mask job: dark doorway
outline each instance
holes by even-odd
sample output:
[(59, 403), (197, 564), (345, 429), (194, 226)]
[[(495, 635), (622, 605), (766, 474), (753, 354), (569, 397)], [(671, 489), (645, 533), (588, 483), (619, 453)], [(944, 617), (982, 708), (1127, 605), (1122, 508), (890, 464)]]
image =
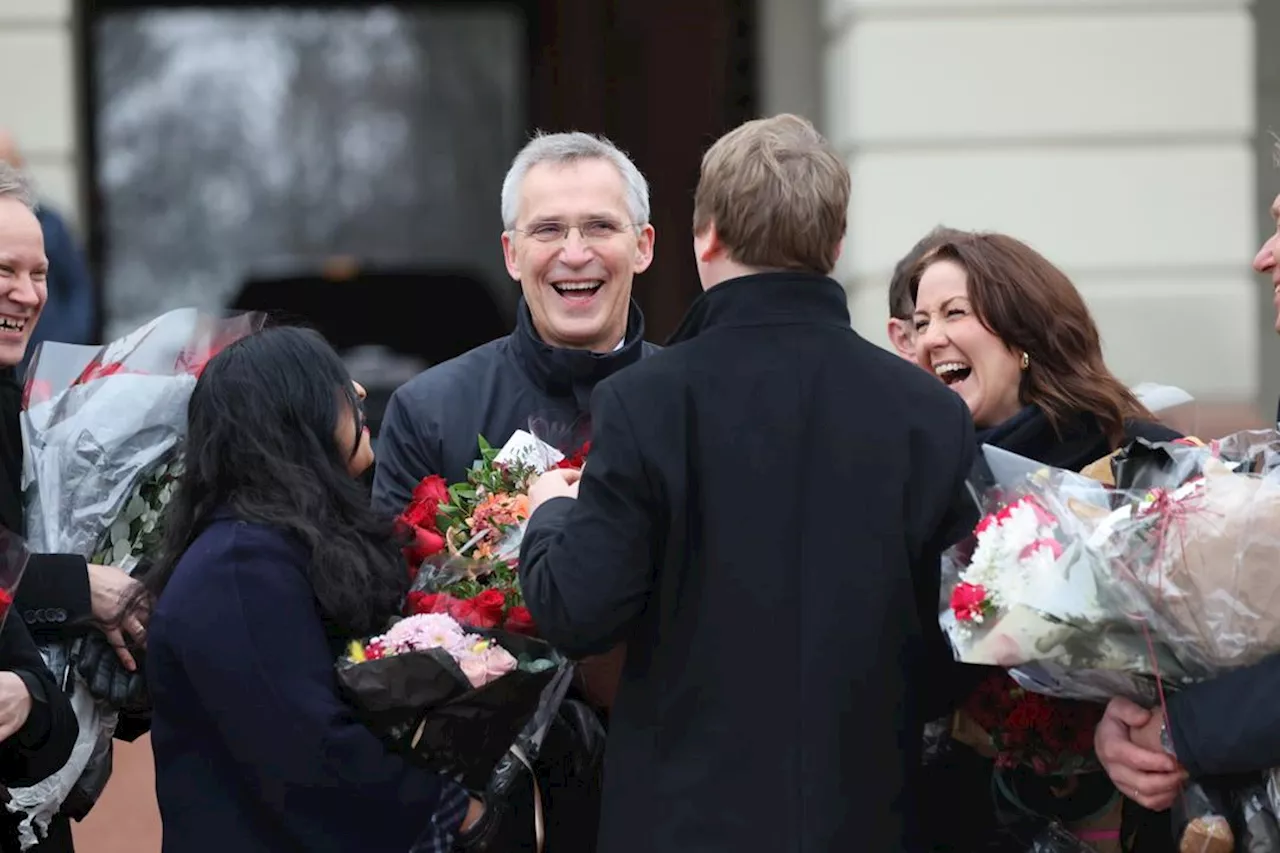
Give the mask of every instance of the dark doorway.
[[(699, 290), (688, 239), (701, 153), (718, 135), (756, 113), (755, 0), (472, 0), (468, 2), (299, 2), (80, 0), (77, 7), (90, 257), (103, 292), (105, 333), (193, 298), (252, 307), (274, 305), (322, 326), (325, 316), (342, 318), (336, 340), (392, 343), (425, 362), (440, 359), (446, 337), (457, 347), (511, 325), (517, 289), (500, 267), (498, 189), (510, 158), (533, 129), (602, 132), (630, 153), (650, 181), (658, 240), (655, 264), (637, 281), (636, 296), (647, 314), (649, 339), (665, 339)], [(460, 313), (441, 297), (444, 288), (484, 288), (488, 317)], [(246, 206), (276, 206), (271, 227), (218, 231)], [(306, 67), (295, 77), (288, 117), (271, 110), (282, 102), (280, 65)], [(342, 287), (300, 283), (332, 282), (333, 255), (350, 259)], [(389, 155), (367, 141), (377, 129), (404, 142)], [(403, 327), (419, 323), (419, 337), (379, 326), (391, 316)], [(471, 324), (475, 335), (441, 333), (458, 324)], [(175, 74), (187, 75), (188, 88), (171, 91)], [(293, 153), (293, 160), (267, 156), (282, 147)], [(212, 21), (217, 39), (197, 30)]]

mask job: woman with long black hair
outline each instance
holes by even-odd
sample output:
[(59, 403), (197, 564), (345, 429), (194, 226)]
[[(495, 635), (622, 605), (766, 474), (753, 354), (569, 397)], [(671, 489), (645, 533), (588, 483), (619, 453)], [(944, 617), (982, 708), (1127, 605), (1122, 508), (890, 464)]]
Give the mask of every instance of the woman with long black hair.
[(166, 544), (144, 582), (154, 608), (149, 628), (147, 670), (153, 702), (152, 734), (165, 851), (206, 851), (446, 851), (481, 816), (483, 806), (451, 781), (405, 763), (363, 726), (338, 694), (333, 663), (348, 639), (381, 631), (399, 607), (408, 582), (390, 520), (374, 512), (358, 479), (374, 461), (362, 410), (363, 390), (351, 380), (341, 360), (320, 336), (307, 330), (281, 327), (264, 330), (229, 347), (210, 362), (190, 398), (185, 471), (166, 517)]

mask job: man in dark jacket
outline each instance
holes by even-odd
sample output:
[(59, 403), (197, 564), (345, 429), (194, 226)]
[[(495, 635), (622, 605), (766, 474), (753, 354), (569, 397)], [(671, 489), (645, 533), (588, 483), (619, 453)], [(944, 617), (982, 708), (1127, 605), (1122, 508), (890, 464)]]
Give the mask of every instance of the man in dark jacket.
[(928, 684), (951, 661), (937, 625), (940, 553), (964, 527), (955, 513), (975, 451), (973, 424), (961, 400), (915, 366), (861, 338), (851, 329), (845, 290), (830, 277), (845, 233), (851, 179), (839, 157), (807, 121), (782, 116), (746, 124), (719, 140), (705, 156), (695, 202), (695, 254), (705, 292), (666, 351), (598, 385), (593, 402), (592, 450), (579, 483), (574, 472), (552, 471), (536, 482), (520, 560), (521, 587), (542, 635), (571, 654), (587, 655), (625, 640), (628, 652), (609, 733), (599, 850), (603, 853), (667, 850), (730, 851), (895, 851), (916, 849), (914, 797)]
[[(515, 158), (502, 186), (503, 249), (508, 271), (523, 289), (514, 332), (431, 368), (396, 390), (390, 400), (379, 433), (373, 493), (375, 504), (392, 513), (404, 509), (420, 479), (435, 473), (457, 483), (479, 455), (479, 435), (498, 448), (518, 430), (525, 429), (572, 455), (586, 436), (591, 392), (599, 381), (657, 351), (644, 337), (644, 318), (631, 297), (634, 276), (646, 270), (652, 261), (654, 242), (647, 182), (629, 158), (608, 141), (579, 132), (536, 136)], [(591, 836), (597, 792), (593, 771), (585, 771), (564, 784), (549, 817), (550, 848), (581, 849), (582, 835)], [(596, 709), (610, 703), (622, 649), (583, 664), (578, 685)], [(591, 711), (576, 705), (564, 711), (585, 754), (598, 742), (599, 725)]]
[[(1163, 811), (1173, 805), (1186, 779), (1267, 770), (1280, 766), (1280, 654), (1260, 663), (1181, 690), (1167, 698), (1167, 718), (1160, 708), (1145, 709), (1123, 698), (1113, 699), (1095, 733), (1095, 747), (1100, 760), (1120, 792), (1149, 809)], [(1280, 196), (1276, 197), (1270, 210), (1278, 228), (1265, 242), (1253, 260), (1254, 271), (1267, 276), (1275, 294), (1276, 331), (1280, 333)]]
[[(78, 727), (69, 702), (50, 674), (32, 642), (31, 633), (67, 631), (72, 618), (92, 612), (92, 589), (84, 559), (59, 555), (31, 555), (9, 616), (0, 635), (0, 776), (0, 783), (14, 788), (31, 785), (60, 768), (69, 756)], [(5, 475), (0, 487), (0, 526), (19, 533), (23, 525), (20, 484), (22, 448), (18, 416), (21, 406), (21, 395), (12, 368), (22, 360), (29, 337), (46, 301), (47, 264), (40, 225), (34, 214), (29, 189), (19, 172), (0, 162), (0, 419), (0, 459)], [(73, 843), (65, 818), (52, 825), (48, 840), (35, 849), (42, 851), (70, 851)], [(16, 849), (16, 818), (6, 810), (0, 816), (0, 850)]]
[[(645, 321), (631, 297), (633, 278), (651, 265), (654, 243), (647, 183), (635, 165), (610, 142), (580, 132), (537, 136), (516, 157), (504, 181), (502, 193), (502, 245), (509, 274), (522, 286), (516, 331), (421, 373), (392, 394), (381, 429), (373, 490), (375, 503), (393, 513), (404, 509), (421, 478), (437, 473), (450, 482), (460, 481), (479, 454), (478, 435), (500, 448), (518, 429), (528, 430), (536, 419), (539, 437), (563, 446), (581, 434), (595, 383), (657, 349), (643, 340)], [(559, 448), (571, 454), (577, 446)]]
[[(83, 253), (64, 218), (48, 204), (40, 204), (35, 212), (42, 229), (49, 266), (46, 285), (49, 297), (38, 326), (33, 332), (23, 362), (28, 364), (36, 346), (44, 340), (81, 344), (91, 344), (96, 338), (96, 295)], [(19, 170), (24, 168), (25, 160), (12, 134), (0, 127), (0, 159)]]

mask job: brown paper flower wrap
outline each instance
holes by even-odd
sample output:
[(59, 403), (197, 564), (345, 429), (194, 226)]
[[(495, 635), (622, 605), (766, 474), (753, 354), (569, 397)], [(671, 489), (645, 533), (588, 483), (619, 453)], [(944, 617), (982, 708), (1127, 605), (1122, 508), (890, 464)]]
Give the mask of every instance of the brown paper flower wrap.
[(1116, 555), (1117, 570), (1131, 575), (1148, 601), (1154, 629), (1173, 648), (1189, 673), (1211, 674), (1255, 663), (1280, 648), (1280, 571), (1275, 571), (1280, 550), (1280, 479), (1236, 474), (1217, 461), (1208, 462), (1202, 478), (1172, 491), (1156, 490), (1117, 523), (1103, 546)]

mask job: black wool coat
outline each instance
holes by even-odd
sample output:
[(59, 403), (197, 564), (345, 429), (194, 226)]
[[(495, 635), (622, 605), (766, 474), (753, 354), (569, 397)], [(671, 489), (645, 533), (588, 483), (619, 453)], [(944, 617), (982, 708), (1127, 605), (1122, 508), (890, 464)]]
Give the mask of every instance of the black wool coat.
[(574, 655), (590, 655), (625, 640), (629, 651), (610, 725), (599, 851), (603, 853), (671, 851), (894, 851), (915, 849), (914, 781), (918, 772), (927, 689), (951, 661), (937, 625), (939, 553), (961, 535), (970, 519), (955, 514), (976, 448), (971, 417), (960, 398), (922, 370), (864, 340), (851, 329), (844, 289), (834, 279), (801, 273), (763, 273), (713, 287), (696, 303), (672, 347), (600, 383), (592, 401), (592, 447), (577, 499), (553, 499), (534, 512), (523, 542), (520, 569), (525, 598), (544, 637)]

